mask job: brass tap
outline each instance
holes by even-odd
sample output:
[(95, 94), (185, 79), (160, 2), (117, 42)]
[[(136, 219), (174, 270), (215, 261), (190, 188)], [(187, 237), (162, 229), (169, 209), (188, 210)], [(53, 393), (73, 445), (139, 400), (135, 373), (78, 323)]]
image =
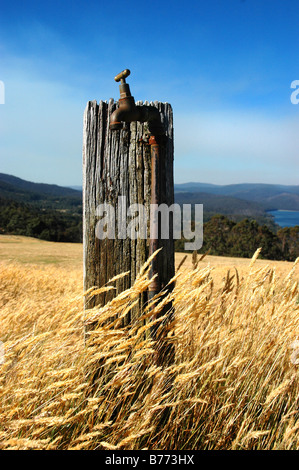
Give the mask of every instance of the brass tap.
[(134, 97), (131, 94), (129, 85), (125, 80), (131, 73), (129, 69), (125, 69), (113, 78), (116, 82), (120, 82), (119, 88), (120, 92), (119, 107), (114, 111), (110, 117), (110, 130), (120, 130), (123, 126), (123, 122), (131, 122), (136, 121), (149, 123), (149, 128), (151, 132), (157, 135), (161, 135), (165, 133), (162, 125), (159, 110), (153, 106), (136, 106)]

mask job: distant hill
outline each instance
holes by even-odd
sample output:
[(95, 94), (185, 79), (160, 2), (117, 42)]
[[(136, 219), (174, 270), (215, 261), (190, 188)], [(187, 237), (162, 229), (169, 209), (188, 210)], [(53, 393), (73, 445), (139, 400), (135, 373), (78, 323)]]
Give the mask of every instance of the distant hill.
[(24, 180), (14, 176), (0, 173), (0, 197), (2, 198), (24, 203), (29, 203), (35, 207), (57, 209), (55, 210), (70, 209), (82, 206), (82, 192), (74, 189), (60, 186), (54, 184), (36, 183)]
[(204, 211), (218, 213), (225, 215), (241, 215), (245, 217), (258, 216), (265, 216), (265, 210), (263, 206), (256, 202), (246, 200), (242, 200), (231, 196), (226, 196), (204, 192), (179, 192), (175, 191), (175, 202), (179, 204), (185, 204), (189, 203), (194, 204), (204, 204)]
[[(174, 184), (176, 202), (181, 203), (204, 203), (206, 210), (220, 212), (227, 215), (229, 206), (231, 207), (231, 213), (239, 213), (244, 215), (248, 215), (254, 212), (261, 215), (263, 211), (283, 209), (286, 210), (299, 210), (299, 186), (292, 186), (268, 184), (252, 184), (254, 183), (241, 184), (219, 185), (206, 183), (188, 182), (190, 183)], [(68, 199), (78, 201), (82, 201), (82, 187), (78, 186), (68, 187), (64, 187), (54, 184), (36, 183), (24, 180), (15, 176), (0, 173), (0, 196), (24, 202), (40, 202), (44, 200)]]
[(70, 186), (69, 188), (75, 189), (76, 190), (82, 192), (83, 189), (82, 186)]
[(82, 242), (82, 193), (73, 189), (49, 184), (35, 183), (23, 180), (14, 176), (0, 173), (0, 233), (8, 233), (39, 238), (51, 241), (78, 242)]
[(232, 197), (240, 200), (249, 201), (257, 203), (265, 210), (294, 210), (299, 211), (299, 186), (292, 186), (269, 184), (242, 184), (220, 185), (201, 183), (189, 182), (191, 183), (175, 184), (175, 192), (176, 196), (183, 193), (204, 193)]
[[(175, 202), (182, 204), (204, 204), (204, 221), (208, 221), (216, 214), (221, 214), (237, 222), (245, 218), (255, 219), (260, 224), (265, 224), (274, 229), (273, 219), (266, 211), (279, 209), (292, 210), (299, 210), (299, 186), (291, 186), (264, 184), (243, 184), (219, 185), (204, 183), (191, 182), (182, 184), (175, 184)], [(12, 201), (24, 204), (29, 204), (33, 209), (52, 210), (82, 217), (82, 190), (81, 186), (71, 187), (64, 187), (54, 184), (36, 183), (24, 180), (15, 176), (0, 173), (0, 197), (2, 201)]]
[(68, 187), (64, 187), (53, 184), (37, 183), (32, 182), (24, 180), (15, 176), (6, 174), (0, 173), (0, 177), (1, 191), (6, 190), (10, 192), (20, 192), (25, 191), (27, 192), (52, 196), (72, 196), (79, 197), (78, 190)]
[[(295, 186), (241, 184), (223, 186), (203, 183), (188, 183), (175, 186), (175, 202), (181, 204), (204, 204), (204, 241), (203, 250), (207, 251), (212, 250), (211, 254), (231, 256), (246, 256), (255, 251), (254, 247), (263, 247), (264, 256), (270, 259), (287, 259), (292, 260), (298, 256), (298, 228), (280, 229), (274, 222), (267, 210), (272, 209), (292, 209), (299, 210), (299, 187)], [(22, 235), (51, 241), (76, 242), (82, 242), (82, 190), (50, 184), (35, 183), (10, 175), (0, 173), (0, 233)], [(183, 238), (175, 241), (176, 251), (180, 250), (183, 243)]]

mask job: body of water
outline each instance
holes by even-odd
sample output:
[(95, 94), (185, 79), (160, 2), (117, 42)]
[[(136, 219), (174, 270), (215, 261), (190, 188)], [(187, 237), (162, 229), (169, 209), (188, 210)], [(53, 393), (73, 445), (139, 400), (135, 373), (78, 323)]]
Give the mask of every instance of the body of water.
[(270, 214), (274, 216), (274, 221), (281, 227), (292, 227), (298, 225), (299, 227), (299, 211), (290, 211), (280, 210), (277, 210), (273, 211), (269, 211)]

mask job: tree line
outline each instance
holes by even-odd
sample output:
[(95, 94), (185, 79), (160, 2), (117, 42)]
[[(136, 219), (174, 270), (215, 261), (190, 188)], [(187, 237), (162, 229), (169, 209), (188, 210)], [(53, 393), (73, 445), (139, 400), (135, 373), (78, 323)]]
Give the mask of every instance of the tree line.
[[(262, 247), (261, 257), (265, 259), (294, 261), (299, 255), (299, 226), (282, 228), (275, 231), (268, 226), (259, 224), (256, 220), (246, 219), (236, 222), (223, 215), (215, 215), (203, 224), (203, 245), (199, 252), (219, 256), (243, 257), (251, 258), (257, 248)], [(76, 207), (74, 211), (65, 209), (55, 210), (38, 208), (31, 205), (11, 200), (0, 198), (0, 233), (29, 236), (49, 241), (82, 243), (82, 208)], [(184, 245), (186, 241), (183, 237), (175, 242), (175, 251), (184, 251)]]
[[(208, 221), (203, 224), (203, 245), (199, 252), (217, 256), (223, 256), (251, 258), (257, 249), (261, 247), (261, 258), (265, 259), (294, 261), (299, 255), (299, 226), (293, 227), (280, 228), (276, 231), (272, 231), (267, 225), (260, 225), (254, 220), (244, 219), (239, 222), (235, 222), (222, 215), (215, 215)], [(182, 237), (180, 240), (176, 240), (175, 245), (176, 251), (184, 251), (184, 244), (186, 240)]]
[(82, 242), (82, 209), (81, 213), (69, 211), (65, 209), (55, 210), (38, 208), (28, 204), (21, 203), (16, 201), (0, 198), (0, 233), (7, 234), (22, 235), (42, 239), (47, 241), (64, 242)]

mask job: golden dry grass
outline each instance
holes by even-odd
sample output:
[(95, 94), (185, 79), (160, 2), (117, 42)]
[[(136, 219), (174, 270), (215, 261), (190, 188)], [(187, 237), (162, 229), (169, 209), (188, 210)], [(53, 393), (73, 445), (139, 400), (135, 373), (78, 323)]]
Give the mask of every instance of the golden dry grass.
[(72, 269), (82, 269), (82, 244), (72, 243), (61, 243), (49, 242), (28, 237), (13, 235), (0, 235), (0, 261), (8, 261), (19, 262), (23, 264), (30, 264), (45, 265), (52, 264), (63, 267)]
[[(153, 449), (165, 450), (238, 449), (299, 449), (299, 420), (298, 345), (299, 333), (298, 264), (260, 261), (218, 259), (218, 266), (210, 256), (193, 267), (190, 257), (177, 273), (175, 287), (170, 297), (175, 311), (175, 319), (168, 327), (168, 341), (174, 343), (176, 354), (174, 364), (160, 367), (154, 360), (158, 347), (148, 334), (152, 312), (145, 308), (143, 318), (129, 327), (122, 327), (121, 319), (133, 306), (140, 292), (148, 287), (147, 266), (140, 274), (132, 288), (120, 295), (104, 307), (83, 312), (82, 297), (81, 246), (54, 245), (52, 251), (49, 243), (29, 240), (18, 241), (1, 237), (0, 306), (0, 339), (4, 344), (4, 362), (0, 366), (0, 449)], [(97, 326), (84, 338), (84, 323), (97, 320)], [(157, 323), (165, 331), (162, 317)], [(161, 302), (156, 308), (156, 313), (162, 310)]]

